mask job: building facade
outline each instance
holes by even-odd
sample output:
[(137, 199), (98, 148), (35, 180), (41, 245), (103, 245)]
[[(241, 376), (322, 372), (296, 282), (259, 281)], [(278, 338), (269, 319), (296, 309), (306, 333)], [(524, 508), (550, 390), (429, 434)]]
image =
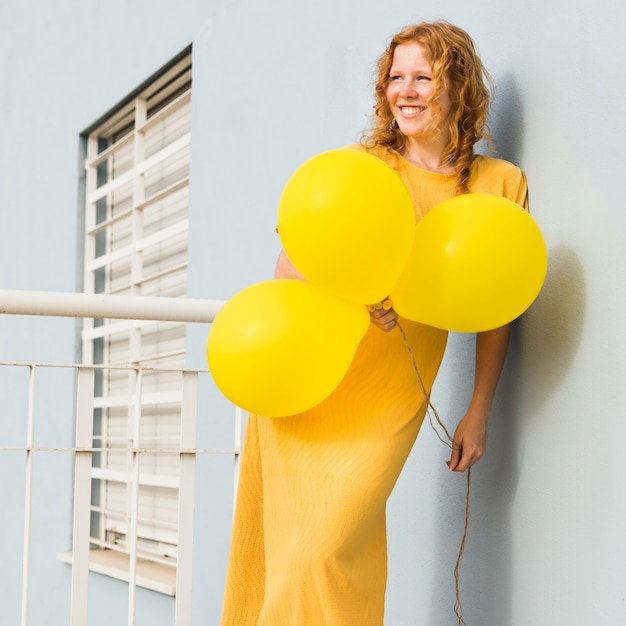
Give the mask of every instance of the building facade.
[[(626, 8), (608, 2), (506, 3), (487, 0), (478, 5), (449, 0), (431, 6), (369, 0), (300, 4), (287, 1), (157, 2), (9, 1), (0, 7), (0, 289), (164, 295), (223, 299), (272, 274), (280, 243), (275, 232), (276, 209), (283, 185), (298, 165), (319, 152), (354, 142), (369, 122), (373, 65), (391, 33), (414, 21), (444, 18), (469, 30), (497, 84), (492, 126), (502, 155), (522, 166), (529, 178), (531, 209), (546, 238), (551, 263), (543, 293), (516, 327), (491, 423), (488, 454), (472, 475), (472, 511), (460, 585), (467, 623), (485, 626), (550, 626), (561, 623), (621, 626), (626, 609), (623, 582), (626, 575), (626, 499), (620, 447), (624, 434), (624, 255), (620, 183), (624, 169), (621, 63)], [(454, 584), (452, 573), (463, 526), (465, 482), (445, 471), (446, 450), (425, 425), (389, 504), (389, 579), (386, 624), (443, 626), (453, 622)], [(74, 434), (74, 374), (59, 370), (41, 375), (37, 389), (34, 433), (26, 432), (27, 375), (0, 367), (0, 554), (0, 624), (20, 624), (26, 471), (23, 447), (31, 434), (34, 445), (52, 450), (71, 447)], [(37, 452), (32, 463), (32, 524), (30, 532), (28, 625), (45, 626), (69, 624), (72, 567), (57, 555), (71, 550), (74, 470), (71, 453)], [(218, 625), (232, 513), (233, 463), (228, 455), (199, 455), (196, 461), (191, 625)], [(0, 315), (0, 362), (74, 363), (88, 344), (74, 319)], [(147, 176), (98, 195), (130, 153), (110, 157), (132, 114), (135, 129), (150, 119), (143, 88), (191, 54), (190, 95), (181, 83), (162, 103), (177, 102), (179, 116), (127, 148), (148, 163)], [(132, 362), (155, 356), (157, 348), (189, 368), (205, 368), (206, 323), (160, 327), (137, 344), (137, 324), (119, 344), (109, 341), (106, 350), (136, 349)], [(439, 413), (451, 424), (460, 417), (471, 391), (471, 336), (454, 335), (432, 397)], [(233, 448), (233, 407), (209, 384), (198, 397), (197, 448)], [(128, 583), (95, 571), (89, 575), (89, 626), (127, 623)], [(124, 545), (124, 526), (115, 519), (118, 471), (113, 457), (101, 470), (94, 540)], [(175, 598), (160, 590), (137, 588), (136, 625), (166, 626), (175, 622)], [(167, 523), (141, 524), (146, 547), (164, 561), (175, 558), (176, 539)], [(166, 252), (176, 267), (164, 267), (148, 246), (157, 220), (179, 248)], [(167, 511), (175, 490), (164, 477), (144, 502), (146, 509)], [(150, 160), (170, 138), (179, 148), (149, 173)], [(90, 331), (92, 360), (109, 334), (96, 324)], [(174, 196), (160, 199), (157, 213), (143, 212), (149, 200), (172, 184)], [(103, 402), (110, 438), (115, 439), (116, 408)], [(160, 426), (166, 422), (171, 401), (153, 409)], [(153, 383), (155, 392), (171, 393), (166, 380)], [(145, 231), (132, 233), (142, 207)], [(119, 194), (115, 204), (102, 208), (109, 191)], [(102, 380), (113, 390), (126, 381)], [(176, 471), (165, 464), (154, 475)]]

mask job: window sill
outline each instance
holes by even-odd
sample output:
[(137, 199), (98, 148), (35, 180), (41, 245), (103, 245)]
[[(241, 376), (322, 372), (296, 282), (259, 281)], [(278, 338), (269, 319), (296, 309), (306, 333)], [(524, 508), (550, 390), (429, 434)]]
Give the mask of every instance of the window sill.
[[(152, 590), (170, 596), (176, 596), (176, 567), (137, 558), (136, 581), (137, 586)], [(129, 582), (129, 556), (112, 550), (104, 550), (99, 549), (89, 551), (89, 570), (104, 575), (126, 582)], [(58, 559), (72, 566), (73, 560), (73, 552), (64, 552), (57, 555)]]

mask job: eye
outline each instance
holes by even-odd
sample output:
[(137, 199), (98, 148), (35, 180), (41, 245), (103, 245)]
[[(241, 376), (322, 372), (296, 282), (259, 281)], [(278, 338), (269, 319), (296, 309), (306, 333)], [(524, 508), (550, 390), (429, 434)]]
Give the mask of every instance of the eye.
[(398, 81), (402, 79), (403, 78), (399, 75), (395, 74), (394, 75), (390, 75), (390, 82)]
[(432, 80), (431, 77), (424, 75), (419, 75), (416, 80), (418, 81), (416, 82), (429, 82)]

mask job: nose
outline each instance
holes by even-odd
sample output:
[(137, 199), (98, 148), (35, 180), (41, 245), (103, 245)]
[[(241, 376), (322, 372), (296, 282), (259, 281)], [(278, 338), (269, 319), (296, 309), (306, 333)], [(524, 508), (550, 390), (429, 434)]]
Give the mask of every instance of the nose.
[(405, 98), (409, 98), (409, 99), (417, 97), (417, 91), (414, 85), (411, 81), (407, 81), (402, 84), (402, 87), (400, 91), (400, 95)]

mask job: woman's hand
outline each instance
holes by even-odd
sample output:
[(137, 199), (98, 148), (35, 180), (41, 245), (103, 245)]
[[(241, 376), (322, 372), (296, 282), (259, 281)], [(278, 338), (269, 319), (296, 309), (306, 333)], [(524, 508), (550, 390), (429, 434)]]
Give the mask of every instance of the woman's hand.
[[(367, 306), (370, 314), (371, 321), (376, 327), (385, 332), (390, 332), (396, 326), (398, 315), (391, 307), (388, 300), (377, 305)], [(274, 278), (284, 278), (306, 280), (289, 259), (284, 251), (285, 250), (281, 250), (275, 268)]]
[(453, 438), (451, 459), (446, 463), (451, 471), (463, 472), (479, 460), (485, 454), (487, 425), (497, 384), (502, 370), (509, 340), (510, 324), (505, 326), (491, 330), (478, 333), (476, 341), (476, 358), (474, 388), (473, 395), (466, 414), (458, 425)]
[(385, 332), (389, 332), (396, 327), (398, 315), (392, 308), (377, 308), (369, 307), (371, 322), (379, 329)]
[(451, 457), (447, 464), (451, 471), (461, 472), (465, 471), (479, 460), (484, 455), (486, 448), (487, 418), (478, 414), (468, 412), (465, 416), (459, 423), (454, 434), (453, 440)]

